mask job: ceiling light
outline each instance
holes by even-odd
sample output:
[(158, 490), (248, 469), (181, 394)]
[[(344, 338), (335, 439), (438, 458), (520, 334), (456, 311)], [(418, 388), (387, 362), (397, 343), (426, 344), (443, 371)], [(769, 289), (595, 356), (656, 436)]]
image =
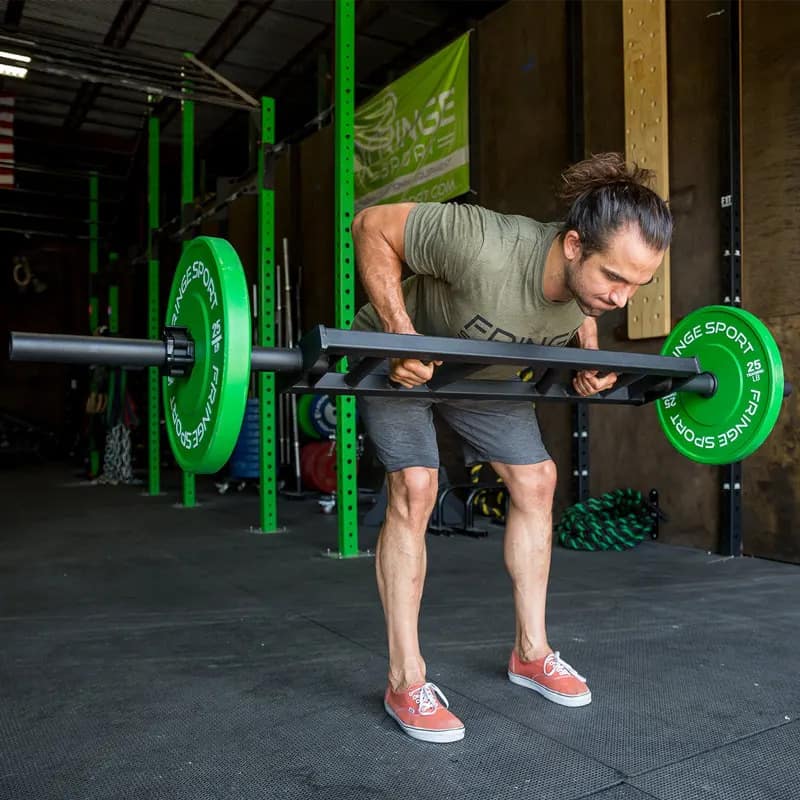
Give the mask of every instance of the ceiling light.
[(21, 78), (25, 78), (28, 72), (28, 68), (5, 64), (0, 63), (0, 75)]
[(9, 52), (5, 51), (0, 51), (0, 58), (27, 63), (31, 63), (31, 57), (24, 55)]

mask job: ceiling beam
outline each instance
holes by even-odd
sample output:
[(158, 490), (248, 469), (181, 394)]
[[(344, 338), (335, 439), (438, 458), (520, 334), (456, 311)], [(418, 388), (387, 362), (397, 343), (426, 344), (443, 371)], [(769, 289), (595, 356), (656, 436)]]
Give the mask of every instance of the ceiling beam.
[[(209, 67), (216, 68), (252, 28), (269, 8), (275, 0), (239, 0), (236, 5), (199, 51), (195, 55), (197, 59)], [(162, 128), (165, 128), (174, 117), (178, 109), (178, 105), (174, 100), (164, 99), (157, 105), (154, 113), (161, 119)]]
[[(110, 47), (123, 48), (133, 34), (150, 0), (124, 0), (104, 39), (103, 44)], [(83, 82), (75, 97), (64, 122), (64, 127), (68, 130), (78, 130), (85, 121), (90, 110), (102, 89), (102, 85), (87, 82)]]
[[(195, 56), (209, 67), (216, 68), (259, 20), (275, 0), (238, 0), (235, 6)], [(138, 132), (134, 155), (130, 162), (128, 173), (130, 179), (145, 160), (146, 124)], [(160, 118), (163, 131), (178, 111), (179, 106), (175, 101), (166, 98), (157, 103), (152, 113)]]
[(8, 0), (3, 20), (3, 25), (12, 28), (18, 28), (20, 24), (23, 14), (25, 0)]
[[(317, 56), (320, 51), (333, 51), (335, 44), (335, 24), (330, 24), (303, 49), (299, 52), (259, 88), (256, 96), (279, 97), (290, 83), (301, 73), (312, 67), (316, 68)], [(360, 36), (371, 25), (390, 10), (391, 4), (374, 0), (361, 0), (356, 7), (355, 26), (356, 36)]]
[[(324, 25), (323, 29), (254, 92), (255, 98), (268, 97), (274, 98), (279, 109), (285, 109), (287, 104), (281, 101), (287, 91), (291, 92), (292, 83), (305, 74), (317, 73), (319, 53), (332, 54), (335, 46), (335, 26), (332, 22)], [(383, 0), (356, 0), (355, 19), (355, 29), (357, 38), (370, 26), (391, 9), (391, 4)], [(202, 144), (201, 151), (205, 151), (211, 142), (219, 137), (224, 139), (237, 116), (232, 114), (209, 134)]]
[(240, 0), (196, 55), (199, 60), (211, 67), (217, 67), (259, 20), (275, 0)]

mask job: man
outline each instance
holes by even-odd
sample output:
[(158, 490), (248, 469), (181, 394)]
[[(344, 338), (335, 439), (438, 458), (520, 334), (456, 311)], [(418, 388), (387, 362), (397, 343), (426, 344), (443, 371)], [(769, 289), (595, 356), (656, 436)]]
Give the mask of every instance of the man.
[[(566, 346), (576, 333), (581, 347), (598, 348), (595, 318), (609, 310), (624, 307), (639, 286), (651, 283), (672, 235), (672, 219), (666, 204), (645, 184), (653, 174), (627, 165), (619, 154), (600, 154), (565, 171), (562, 197), (570, 206), (564, 223), (541, 223), (525, 217), (498, 214), (473, 205), (401, 203), (367, 208), (354, 217), (352, 232), (360, 277), (371, 302), (356, 315), (354, 329)], [(557, 471), (542, 442), (532, 404), (478, 400), (438, 401), (399, 394), (398, 398), (360, 398), (359, 405), (365, 427), (387, 472), (388, 506), (376, 549), (377, 581), (386, 621), (390, 659), (384, 706), (406, 734), (425, 741), (448, 742), (464, 738), (464, 727), (437, 686), (426, 681), (426, 667), (418, 643), (418, 619), (426, 567), (425, 531), (437, 494), (438, 453), (432, 418), (433, 405), (464, 442), (467, 463), (489, 462), (511, 495), (504, 539), (504, 560), (511, 578), (516, 617), (516, 634), (508, 665), (508, 679), (564, 706), (583, 706), (592, 700), (586, 681), (552, 649), (545, 630), (545, 608), (552, 535), (551, 510)], [(414, 359), (392, 359), (389, 378), (406, 388), (427, 383), (440, 362), (426, 364)], [(585, 397), (612, 386), (617, 377), (584, 370), (572, 382), (577, 393)], [(475, 378), (514, 378), (516, 370), (490, 366)], [(400, 279), (404, 263), (415, 274), (404, 282)]]

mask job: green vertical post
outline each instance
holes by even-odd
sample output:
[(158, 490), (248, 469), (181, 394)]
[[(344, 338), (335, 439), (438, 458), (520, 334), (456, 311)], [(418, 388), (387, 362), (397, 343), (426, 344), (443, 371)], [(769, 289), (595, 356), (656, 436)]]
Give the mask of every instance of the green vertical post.
[[(98, 284), (99, 258), (99, 184), (97, 172), (91, 172), (89, 179), (89, 327), (91, 335), (99, 328), (99, 288)], [(90, 426), (89, 445), (89, 475), (93, 477), (98, 475), (100, 468), (100, 455), (94, 433), (94, 423)]]
[(116, 284), (109, 287), (109, 302), (108, 306), (109, 328), (109, 332), (113, 335), (119, 332), (118, 314), (119, 304), (119, 288)]
[[(274, 98), (261, 97), (260, 137), (257, 158), (258, 209), (258, 344), (263, 347), (275, 347), (275, 337), (274, 180), (273, 164), (268, 163), (268, 155), (275, 141), (274, 120)], [(274, 373), (261, 372), (258, 376), (260, 434), (260, 531), (265, 532), (278, 532), (277, 513), (275, 381)]]
[[(109, 332), (112, 336), (119, 334), (119, 284), (110, 282), (108, 289), (107, 315)], [(120, 388), (119, 389), (120, 407), (119, 411), (121, 420), (124, 416), (126, 389), (126, 370), (122, 367), (119, 371)], [(114, 281), (118, 280), (119, 258), (117, 253), (111, 252), (108, 261), (110, 279)], [(115, 376), (112, 371), (112, 381)], [(109, 390), (109, 403), (111, 395)]]
[[(148, 336), (151, 340), (160, 338), (159, 301), (160, 286), (159, 275), (159, 265), (156, 236), (160, 217), (160, 172), (159, 167), (160, 145), (160, 119), (151, 115), (149, 119), (148, 135)], [(149, 451), (149, 494), (156, 495), (160, 494), (160, 382), (159, 369), (151, 366), (148, 370), (148, 429)]]
[[(195, 112), (193, 100), (183, 99), (181, 103), (182, 129), (182, 168), (181, 215), (183, 224), (188, 223), (193, 215), (194, 191)], [(196, 489), (195, 474), (183, 471), (183, 503), (185, 507), (194, 507), (196, 503)], [(182, 251), (188, 246), (190, 240), (188, 233), (184, 235)]]
[[(119, 333), (119, 285), (113, 282), (109, 284), (108, 295), (108, 305), (107, 310), (109, 331), (111, 335), (115, 335)], [(111, 274), (114, 281), (118, 278), (118, 263), (119, 257), (117, 253), (113, 252), (109, 254), (109, 265)]]
[[(334, 128), (335, 150), (334, 182), (335, 188), (335, 294), (336, 298), (335, 321), (338, 328), (349, 329), (353, 323), (355, 288), (355, 262), (351, 233), (351, 225), (354, 212), (354, 147), (355, 19), (354, 0), (338, 0), (335, 4), (335, 65)], [(355, 400), (353, 396), (338, 396), (337, 401), (337, 434), (336, 438), (337, 470), (338, 543), (340, 557), (353, 557), (358, 555), (358, 544)]]
[(90, 334), (95, 332), (99, 325), (99, 301), (97, 276), (99, 271), (99, 184), (97, 172), (91, 172), (89, 182), (89, 295)]

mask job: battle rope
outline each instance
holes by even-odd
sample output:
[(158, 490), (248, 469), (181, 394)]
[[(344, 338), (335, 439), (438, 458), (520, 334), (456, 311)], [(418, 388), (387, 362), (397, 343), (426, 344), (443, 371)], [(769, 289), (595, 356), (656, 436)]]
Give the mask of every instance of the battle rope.
[(631, 489), (619, 489), (568, 507), (555, 528), (560, 544), (566, 548), (578, 550), (622, 550), (634, 547), (653, 532), (656, 522), (656, 510), (639, 491)]

